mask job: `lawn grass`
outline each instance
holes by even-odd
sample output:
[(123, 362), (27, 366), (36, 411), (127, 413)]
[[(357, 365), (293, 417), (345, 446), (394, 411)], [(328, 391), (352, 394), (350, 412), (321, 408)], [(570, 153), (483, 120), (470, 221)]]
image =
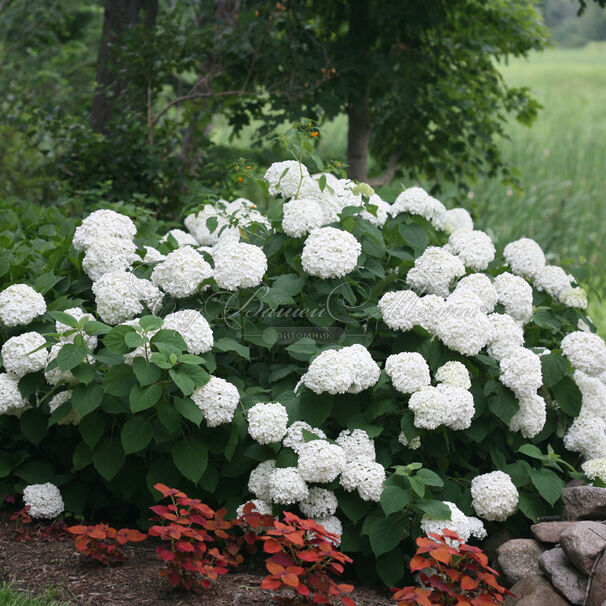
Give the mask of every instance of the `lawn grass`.
[(55, 591), (48, 591), (45, 596), (35, 597), (31, 594), (13, 589), (10, 584), (0, 583), (0, 606), (68, 606), (67, 603), (58, 601)]

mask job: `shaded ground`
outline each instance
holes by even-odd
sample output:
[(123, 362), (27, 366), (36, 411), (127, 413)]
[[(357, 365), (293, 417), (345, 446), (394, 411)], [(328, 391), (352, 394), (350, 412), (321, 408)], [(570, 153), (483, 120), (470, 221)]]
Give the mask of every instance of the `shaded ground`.
[[(43, 593), (50, 588), (56, 589), (61, 599), (78, 606), (166, 605), (175, 606), (270, 606), (273, 594), (260, 588), (261, 574), (252, 570), (225, 575), (201, 595), (191, 595), (170, 590), (166, 581), (156, 578), (163, 565), (156, 559), (153, 544), (147, 541), (125, 549), (126, 561), (120, 566), (111, 568), (99, 566), (84, 559), (74, 548), (72, 540), (47, 542), (39, 539), (23, 542), (15, 540), (14, 530), (0, 527), (0, 580), (12, 582), (14, 588)], [(357, 589), (351, 596), (359, 606), (393, 606), (394, 602), (390, 600), (388, 595), (365, 589)]]

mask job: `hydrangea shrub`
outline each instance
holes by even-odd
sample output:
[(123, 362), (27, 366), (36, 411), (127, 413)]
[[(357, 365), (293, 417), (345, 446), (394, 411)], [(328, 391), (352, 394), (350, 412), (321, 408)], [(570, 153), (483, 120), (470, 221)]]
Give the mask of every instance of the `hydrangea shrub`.
[[(90, 213), (75, 230), (37, 225), (37, 239), (28, 247), (26, 229), (11, 251), (0, 258), (3, 371), (0, 375), (1, 492), (21, 491), (28, 485), (51, 483), (59, 488), (66, 511), (125, 519), (139, 512), (143, 521), (157, 483), (173, 485), (233, 514), (250, 500), (263, 513), (289, 511), (311, 518), (339, 537), (341, 550), (354, 555), (360, 578), (394, 585), (402, 578), (416, 536), (449, 528), (465, 539), (482, 539), (493, 524), (507, 524), (514, 529), (557, 510), (561, 489), (582, 462), (606, 458), (606, 346), (585, 313), (586, 293), (564, 269), (549, 264), (537, 243), (525, 237), (510, 244), (498, 255), (489, 234), (474, 229), (472, 217), (462, 208), (448, 210), (420, 187), (407, 188), (390, 205), (369, 188), (326, 173), (312, 175), (298, 160), (273, 164), (264, 176), (271, 199), (264, 210), (245, 198), (202, 205), (186, 216), (183, 228), (157, 230), (161, 224), (105, 209)], [(594, 477), (603, 476), (600, 460), (586, 467)]]

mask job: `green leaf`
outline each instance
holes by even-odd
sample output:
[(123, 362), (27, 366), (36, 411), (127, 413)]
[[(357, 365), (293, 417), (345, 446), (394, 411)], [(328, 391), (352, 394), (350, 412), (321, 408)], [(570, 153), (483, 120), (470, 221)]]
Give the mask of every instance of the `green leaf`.
[(103, 339), (103, 342), (106, 348), (115, 353), (121, 354), (125, 354), (130, 351), (130, 347), (125, 344), (125, 336), (128, 334), (137, 334), (133, 326), (120, 325), (111, 329)]
[(156, 408), (159, 420), (169, 433), (172, 433), (179, 429), (181, 422), (181, 417), (178, 411), (170, 404), (162, 402)]
[(123, 466), (125, 459), (125, 455), (119, 440), (115, 438), (104, 437), (94, 449), (92, 453), (92, 461), (95, 468), (103, 478), (109, 481), (115, 477)]
[(517, 451), (521, 453), (533, 458), (541, 460), (541, 459), (546, 458), (538, 447), (532, 444), (523, 444)]
[(95, 371), (93, 367), (86, 363), (82, 363), (72, 369), (72, 373), (75, 378), (79, 381), (84, 384), (88, 384), (93, 381), (96, 375)]
[(488, 401), (488, 407), (491, 412), (502, 421), (507, 424), (519, 409), (519, 402), (513, 393), (499, 382), (490, 380), (486, 383), (485, 390)]
[(89, 386), (81, 385), (76, 386), (73, 390), (71, 398), (72, 405), (76, 412), (83, 417), (95, 410), (101, 405), (103, 398), (103, 391), (99, 385), (94, 384)]
[(0, 451), (0, 478), (3, 478), (9, 475), (12, 470), (14, 463), (12, 453), (4, 451)]
[(86, 467), (92, 463), (92, 454), (91, 450), (85, 442), (80, 442), (76, 447), (72, 455), (72, 463), (74, 471), (78, 471)]
[(419, 497), (423, 498), (425, 494), (425, 484), (422, 478), (415, 476), (409, 476), (408, 480), (412, 489)]
[(150, 420), (141, 415), (137, 415), (126, 421), (121, 432), (121, 441), (124, 452), (129, 454), (141, 451), (150, 443), (153, 437), (153, 426)]
[(198, 482), (204, 473), (206, 469), (208, 461), (208, 451), (205, 444), (196, 440), (181, 440), (174, 445), (171, 450), (172, 460), (182, 475), (194, 483)]
[(176, 369), (169, 370), (169, 374), (173, 381), (185, 396), (191, 395), (195, 389), (195, 384), (191, 377), (188, 374)]
[(134, 385), (131, 390), (129, 396), (129, 402), (130, 408), (133, 413), (137, 413), (152, 407), (159, 401), (162, 395), (162, 389), (159, 385), (155, 384), (147, 387), (139, 387), (138, 385)]
[(398, 546), (406, 534), (406, 522), (401, 519), (394, 519), (394, 520), (383, 518), (375, 517), (367, 519), (364, 525), (367, 531), (373, 553), (377, 557), (392, 550)]
[(327, 394), (316, 394), (310, 390), (304, 389), (299, 397), (298, 408), (298, 416), (299, 420), (303, 420), (316, 427), (321, 427), (331, 414), (333, 409), (334, 401), (334, 396)]
[(562, 379), (566, 374), (568, 370), (568, 364), (567, 360), (558, 354), (553, 352), (540, 357), (542, 368), (543, 382), (546, 387), (552, 387)]
[(577, 417), (581, 409), (582, 399), (582, 395), (578, 387), (572, 378), (568, 376), (564, 376), (557, 384), (552, 387), (552, 391), (553, 395), (561, 409), (571, 417)]
[(145, 386), (158, 382), (162, 377), (162, 371), (155, 364), (148, 362), (142, 357), (136, 357), (133, 361), (133, 371), (140, 385)]
[(51, 463), (41, 460), (29, 460), (19, 467), (19, 468), (15, 473), (15, 475), (23, 480), (28, 484), (36, 484), (40, 483), (53, 482), (55, 475), (54, 467)]
[(232, 351), (236, 353), (247, 360), (250, 360), (250, 349), (245, 346), (240, 344), (233, 339), (228, 337), (224, 337), (219, 339), (215, 342), (214, 349), (220, 352), (227, 352)]
[(418, 506), (427, 515), (437, 520), (450, 520), (451, 516), (450, 508), (443, 502), (438, 500), (429, 499), (419, 503)]
[(106, 334), (112, 330), (113, 328), (101, 322), (93, 320), (90, 320), (85, 323), (84, 327), (84, 331), (89, 335), (93, 335)]
[(106, 428), (106, 421), (103, 414), (95, 413), (86, 415), (79, 423), (78, 428), (83, 439), (87, 446), (92, 449), (97, 445)]
[(542, 468), (540, 469), (534, 469), (530, 472), (530, 476), (532, 483), (540, 494), (552, 507), (560, 497), (565, 484), (563, 480), (555, 473), (548, 469)]
[(409, 224), (400, 224), (399, 229), (400, 233), (406, 244), (410, 246), (418, 253), (423, 251), (428, 245), (429, 241), (427, 231), (421, 226), (415, 223), (411, 223)]
[(86, 356), (88, 352), (87, 348), (81, 345), (77, 345), (73, 343), (66, 343), (60, 349), (56, 359), (57, 361), (57, 365), (60, 369), (65, 371), (70, 370), (80, 364)]
[(136, 332), (134, 330), (133, 332), (129, 332), (125, 334), (124, 339), (125, 344), (130, 348), (128, 349), (134, 349), (141, 346), (146, 344), (149, 340)]
[(200, 408), (189, 398), (174, 398), (175, 409), (184, 417), (198, 426), (200, 425), (204, 417)]
[(376, 569), (379, 576), (383, 582), (387, 587), (392, 587), (396, 585), (404, 575), (406, 568), (404, 556), (401, 550), (397, 548), (378, 557), (376, 563)]
[(363, 519), (373, 507), (373, 505), (367, 501), (363, 501), (357, 492), (342, 492), (338, 496), (339, 508), (347, 517), (350, 520), (355, 523)]
[(21, 432), (26, 439), (33, 444), (37, 445), (43, 440), (47, 433), (48, 422), (48, 418), (39, 408), (32, 408), (24, 411), (19, 418), (19, 424)]
[(147, 315), (149, 316), (144, 316), (139, 319), (139, 324), (144, 331), (149, 331), (158, 330), (162, 327), (163, 323), (163, 319), (158, 317)]
[(128, 395), (136, 381), (132, 367), (126, 364), (117, 364), (109, 369), (106, 373), (102, 381), (102, 386), (104, 391), (109, 394), (118, 397), (124, 397)]
[(309, 338), (302, 338), (286, 348), (291, 358), (301, 361), (308, 362), (319, 352), (319, 347), (313, 339)]
[(187, 350), (187, 345), (179, 333), (173, 330), (168, 330), (164, 329), (159, 331), (150, 339), (150, 343), (159, 351), (169, 354), (172, 353), (178, 354)]
[(62, 311), (49, 311), (49, 315), (56, 321), (60, 323), (64, 324), (72, 328), (78, 328), (78, 320), (69, 314)]
[(536, 495), (525, 491), (521, 491), (519, 497), (519, 508), (525, 516), (535, 522), (537, 522), (539, 518), (550, 514), (550, 508), (546, 503), (536, 498)]
[(444, 482), (438, 474), (426, 468), (421, 468), (417, 473), (417, 477), (420, 477), (423, 481), (425, 485), (433, 487), (441, 488), (444, 486)]
[(411, 496), (410, 491), (399, 486), (391, 485), (386, 485), (381, 495), (381, 506), (386, 516), (388, 516), (393, 513), (400, 512), (411, 503)]

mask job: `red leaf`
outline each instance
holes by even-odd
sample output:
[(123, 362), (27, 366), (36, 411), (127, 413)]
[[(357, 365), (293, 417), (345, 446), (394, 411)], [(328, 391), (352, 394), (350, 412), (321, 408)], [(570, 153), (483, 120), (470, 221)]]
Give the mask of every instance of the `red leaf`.
[(262, 580), (261, 587), (263, 589), (272, 590), (276, 590), (280, 588), (282, 584), (279, 580), (274, 579), (270, 577), (266, 577)]

